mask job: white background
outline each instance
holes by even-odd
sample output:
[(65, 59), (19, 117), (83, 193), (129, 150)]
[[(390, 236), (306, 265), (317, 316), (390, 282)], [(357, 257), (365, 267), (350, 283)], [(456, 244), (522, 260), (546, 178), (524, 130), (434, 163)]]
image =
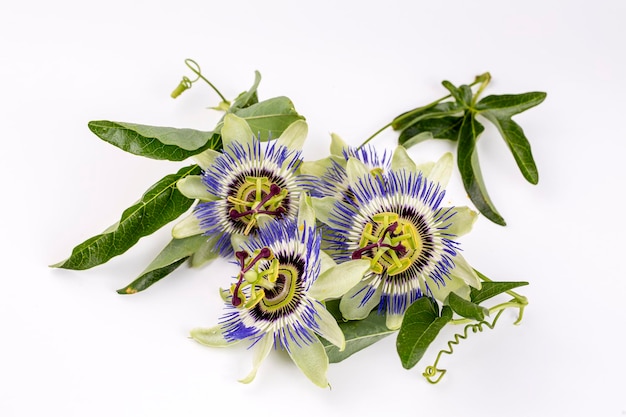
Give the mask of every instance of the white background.
[[(621, 416), (626, 415), (625, 302), (623, 196), (624, 122), (626, 6), (622, 1), (455, 1), (437, 2), (407, 1), (291, 2), (263, 1), (133, 2), (112, 0), (98, 3), (62, 1), (2, 2), (0, 9), (0, 92), (2, 203), (0, 314), (0, 416), (169, 416), (248, 415)], [(532, 144), (540, 174), (539, 186), (526, 184), (498, 133), (489, 126), (479, 145), (484, 177), (493, 200), (509, 224), (505, 229), (479, 218), (472, 234), (461, 238), (465, 256), (475, 267), (496, 280), (529, 280), (531, 285), (521, 290), (531, 301), (521, 326), (513, 326), (514, 313), (504, 315), (495, 330), (473, 335), (440, 363), (449, 370), (441, 384), (432, 387), (420, 375), (446, 341), (439, 338), (421, 363), (410, 372), (401, 368), (393, 336), (329, 369), (332, 390), (322, 390), (309, 383), (287, 357), (273, 352), (250, 386), (236, 381), (248, 372), (252, 358), (246, 349), (211, 350), (186, 338), (191, 327), (214, 325), (221, 311), (216, 289), (228, 282), (234, 267), (223, 261), (198, 271), (182, 268), (144, 293), (123, 297), (114, 291), (132, 280), (169, 239), (169, 227), (145, 239), (123, 256), (89, 271), (52, 270), (46, 266), (68, 257), (73, 246), (106, 228), (155, 181), (185, 164), (133, 157), (99, 140), (87, 128), (87, 121), (102, 119), (211, 130), (220, 115), (205, 108), (219, 103), (216, 95), (199, 83), (175, 101), (168, 95), (187, 71), (182, 60), (194, 57), (205, 73), (231, 99), (251, 85), (255, 68), (262, 72), (261, 98), (287, 94), (310, 124), (305, 159), (318, 159), (327, 153), (330, 132), (337, 132), (354, 146), (401, 112), (444, 96), (441, 80), (469, 84), (475, 75), (489, 70), (494, 78), (486, 94), (547, 91), (545, 103), (517, 117)], [(433, 159), (453, 146), (444, 142), (422, 144), (409, 151), (418, 162)], [(455, 175), (447, 199), (456, 206), (469, 203)], [(387, 132), (374, 142), (391, 150), (396, 133)]]

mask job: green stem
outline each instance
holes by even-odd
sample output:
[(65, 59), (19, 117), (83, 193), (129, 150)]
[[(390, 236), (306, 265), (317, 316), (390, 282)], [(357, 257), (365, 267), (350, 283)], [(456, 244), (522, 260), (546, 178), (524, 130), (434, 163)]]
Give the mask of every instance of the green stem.
[(191, 83), (197, 81), (197, 79), (201, 79), (207, 83), (219, 96), (224, 102), (228, 102), (228, 101), (217, 88), (217, 87), (201, 74), (200, 66), (192, 59), (186, 59), (185, 62), (189, 69), (196, 74), (198, 78)]
[(392, 125), (392, 122), (389, 123), (381, 128), (365, 140), (357, 149), (357, 150), (362, 148), (364, 146), (380, 133)]

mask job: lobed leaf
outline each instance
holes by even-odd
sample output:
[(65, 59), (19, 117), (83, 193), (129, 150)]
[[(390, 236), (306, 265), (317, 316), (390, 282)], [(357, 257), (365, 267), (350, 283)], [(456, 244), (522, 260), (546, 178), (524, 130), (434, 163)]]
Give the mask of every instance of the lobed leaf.
[(468, 111), (463, 118), (462, 124), (459, 131), (457, 164), (463, 181), (464, 187), (473, 203), (480, 212), (493, 222), (500, 225), (505, 225), (507, 224), (495, 208), (488, 195), (483, 181), (476, 150), (476, 140), (485, 128), (477, 121), (472, 113)]
[(437, 304), (428, 297), (422, 297), (416, 301), (409, 307), (405, 313), (403, 321), (397, 337), (396, 346), (398, 354), (404, 368), (409, 369), (416, 365), (419, 360), (423, 357), (428, 347), (436, 337), (441, 329), (452, 319), (452, 311), (450, 307), (444, 305), (440, 317)]
[(303, 116), (299, 115), (295, 109), (293, 102), (288, 97), (275, 97), (252, 105), (248, 107), (236, 110), (234, 114), (246, 120), (250, 127), (253, 133), (260, 135), (261, 140), (265, 140), (278, 138), (288, 126), (297, 120), (304, 120)]
[(326, 308), (335, 318), (345, 337), (346, 345), (344, 351), (339, 351), (338, 347), (325, 340), (322, 339), (330, 363), (335, 363), (340, 362), (357, 352), (377, 342), (395, 332), (387, 328), (385, 316), (376, 310), (372, 311), (364, 320), (358, 320), (344, 321), (339, 308), (339, 300), (333, 300), (326, 303)]
[(394, 130), (403, 130), (423, 119), (435, 118), (455, 115), (462, 112), (462, 107), (457, 103), (453, 101), (448, 101), (446, 102), (441, 102), (436, 104), (432, 103), (426, 106), (418, 108), (402, 114), (398, 116), (393, 120), (391, 125)]
[(532, 184), (538, 184), (538, 172), (531, 150), (531, 146), (522, 129), (518, 124), (508, 117), (502, 117), (490, 111), (486, 111), (481, 114), (495, 125), (511, 151), (516, 162), (525, 179)]
[[(399, 137), (399, 143), (406, 148), (414, 145), (424, 140), (432, 138), (456, 141), (458, 138), (463, 119), (459, 117), (444, 116), (446, 117), (430, 118), (421, 120), (402, 131)], [(430, 133), (430, 135), (425, 135), (425, 133)]]
[(213, 132), (206, 132), (189, 129), (183, 129), (143, 125), (123, 122), (116, 122), (101, 120), (89, 122), (88, 126), (91, 131), (103, 140), (127, 152), (137, 155), (159, 160), (182, 161), (207, 149), (220, 150), (222, 146), (220, 134)]
[(181, 239), (172, 239), (168, 244), (136, 279), (124, 288), (117, 290), (118, 294), (133, 294), (144, 290), (168, 275), (172, 272), (199, 249), (207, 241), (207, 237), (202, 235), (196, 235)]
[(510, 95), (492, 95), (482, 98), (475, 106), (475, 110), (480, 113), (488, 111), (497, 116), (503, 118), (509, 118), (514, 115), (522, 112), (536, 106), (545, 100), (547, 95), (543, 92), (529, 92), (529, 93)]
[(119, 221), (104, 232), (85, 241), (74, 248), (69, 258), (51, 267), (79, 270), (87, 269), (101, 264), (125, 252), (137, 242), (140, 238), (151, 234), (166, 224), (177, 218), (190, 208), (193, 201), (180, 193), (176, 187), (177, 181), (189, 175), (196, 175), (200, 173), (200, 168), (196, 165), (181, 168), (176, 174), (167, 175), (147, 190), (139, 201), (124, 211)]
[(453, 97), (460, 108), (469, 108), (471, 105), (472, 97), (473, 95), (470, 87), (466, 85), (462, 85), (458, 88), (454, 86), (451, 82), (444, 80), (441, 84), (451, 93), (449, 94)]

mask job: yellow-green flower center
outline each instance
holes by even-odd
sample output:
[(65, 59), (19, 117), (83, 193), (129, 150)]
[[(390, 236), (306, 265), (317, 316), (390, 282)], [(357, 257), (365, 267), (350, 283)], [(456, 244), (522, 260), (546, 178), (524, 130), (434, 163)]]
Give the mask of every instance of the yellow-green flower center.
[(419, 258), (423, 246), (423, 242), (414, 224), (406, 219), (400, 218), (397, 213), (384, 212), (372, 216), (373, 223), (367, 223), (362, 232), (359, 247), (352, 255), (352, 259), (365, 259), (371, 262), (370, 270), (381, 275), (384, 271), (391, 276), (399, 274), (409, 268), (415, 260)]
[(244, 234), (248, 235), (253, 227), (257, 224), (259, 214), (264, 214), (272, 216), (280, 216), (287, 210), (281, 205), (288, 193), (288, 189), (282, 189), (276, 184), (272, 182), (266, 177), (259, 177), (247, 176), (237, 190), (235, 196), (230, 196), (226, 199), (232, 204), (229, 214), (232, 219), (241, 221), (246, 224)]
[[(237, 283), (233, 284), (229, 290), (232, 297), (231, 302), (234, 307), (249, 309), (259, 304), (265, 312), (277, 311), (289, 304), (295, 296), (299, 270), (291, 264), (281, 264), (274, 256), (270, 249), (266, 247), (254, 252), (248, 261), (249, 254), (244, 251), (235, 252), (241, 267)], [(247, 296), (242, 290), (247, 287), (251, 288)], [(269, 262), (260, 262), (264, 260)]]

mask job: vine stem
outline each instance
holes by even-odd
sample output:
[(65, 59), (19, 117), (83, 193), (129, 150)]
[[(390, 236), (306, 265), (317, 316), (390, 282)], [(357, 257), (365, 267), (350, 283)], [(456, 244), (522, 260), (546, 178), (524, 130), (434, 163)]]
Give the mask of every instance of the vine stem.
[(207, 78), (202, 75), (201, 70), (199, 64), (192, 59), (185, 59), (185, 64), (197, 77), (194, 81), (189, 80), (189, 87), (193, 83), (200, 79), (204, 81), (216, 92), (223, 102), (229, 103), (229, 102), (214, 84), (210, 82)]
[[(360, 149), (382, 132), (394, 124), (412, 117), (417, 113), (424, 111), (424, 110), (435, 106), (442, 101), (451, 97), (451, 93), (426, 105), (408, 111), (400, 115), (368, 137), (357, 149)], [(487, 85), (491, 79), (490, 73), (487, 72), (480, 75), (476, 76), (474, 81), (468, 86), (472, 87), (479, 83), (481, 83), (473, 99), (475, 101)]]

